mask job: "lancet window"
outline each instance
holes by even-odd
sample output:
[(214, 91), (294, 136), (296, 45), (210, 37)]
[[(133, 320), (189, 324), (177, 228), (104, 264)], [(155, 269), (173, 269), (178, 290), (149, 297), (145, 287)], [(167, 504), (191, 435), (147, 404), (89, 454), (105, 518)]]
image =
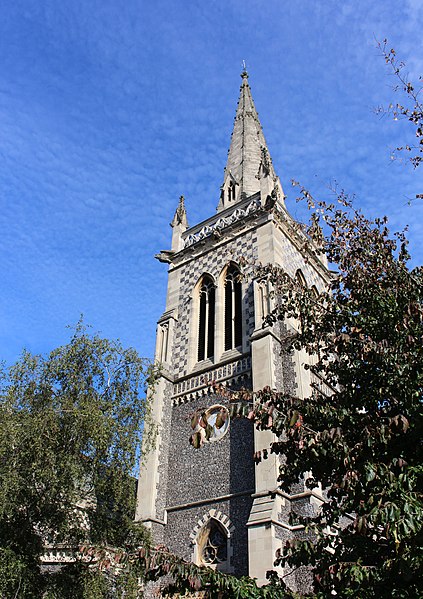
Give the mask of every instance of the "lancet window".
[(262, 321), (269, 315), (271, 311), (271, 307), (269, 287), (269, 283), (265, 281), (262, 281), (257, 283), (257, 297), (258, 305), (257, 318), (257, 322), (256, 327), (259, 323), (261, 325), (264, 323)]
[(231, 265), (227, 271), (225, 279), (225, 307), (224, 312), (225, 326), (224, 343), (225, 351), (238, 347), (242, 345), (242, 288), (240, 278), (240, 273), (238, 269), (235, 265)]
[(199, 292), (199, 318), (198, 341), (198, 361), (213, 357), (214, 353), (215, 319), (215, 286), (213, 281), (209, 276), (205, 275), (202, 281)]

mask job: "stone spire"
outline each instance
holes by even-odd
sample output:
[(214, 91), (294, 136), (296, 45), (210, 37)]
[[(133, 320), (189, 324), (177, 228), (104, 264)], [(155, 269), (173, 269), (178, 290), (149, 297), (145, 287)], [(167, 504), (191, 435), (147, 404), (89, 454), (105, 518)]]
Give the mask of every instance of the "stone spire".
[(269, 187), (273, 188), (276, 178), (267, 145), (253, 100), (248, 80), (248, 74), (245, 67), (241, 75), (242, 81), (230, 146), (224, 174), (221, 197), (218, 207), (218, 211), (225, 209), (232, 204), (261, 190), (260, 178), (265, 177), (269, 179)]

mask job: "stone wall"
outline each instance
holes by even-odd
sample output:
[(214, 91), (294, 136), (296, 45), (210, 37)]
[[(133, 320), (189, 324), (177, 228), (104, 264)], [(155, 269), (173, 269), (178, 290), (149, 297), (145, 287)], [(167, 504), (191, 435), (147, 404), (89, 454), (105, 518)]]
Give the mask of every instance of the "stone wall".
[(251, 495), (255, 488), (253, 455), (254, 449), (254, 433), (253, 424), (245, 419), (231, 419), (228, 431), (221, 440), (206, 443), (203, 447), (196, 449), (188, 443), (192, 431), (190, 421), (193, 413), (217, 404), (225, 406), (227, 402), (213, 395), (207, 395), (196, 400), (173, 407), (172, 414), (166, 499), (167, 509), (167, 525), (165, 529), (165, 543), (170, 550), (187, 559), (192, 559), (193, 546), (191, 534), (200, 519), (212, 509), (219, 511), (226, 516), (234, 530), (230, 537), (233, 554), (231, 565), (237, 574), (247, 574), (248, 568), (247, 533), (246, 526), (252, 503)]

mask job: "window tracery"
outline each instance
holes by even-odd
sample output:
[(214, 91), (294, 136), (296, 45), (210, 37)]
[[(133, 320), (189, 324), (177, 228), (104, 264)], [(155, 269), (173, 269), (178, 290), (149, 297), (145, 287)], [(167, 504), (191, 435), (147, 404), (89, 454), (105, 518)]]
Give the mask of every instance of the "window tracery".
[(228, 542), (227, 533), (219, 522), (213, 518), (211, 518), (199, 533), (197, 542), (200, 562), (205, 565), (218, 567), (228, 560)]
[(206, 412), (207, 424), (211, 427), (210, 436), (208, 440), (212, 442), (217, 441), (224, 437), (228, 430), (230, 425), (230, 419), (229, 412), (227, 408), (221, 405), (214, 405), (207, 409)]

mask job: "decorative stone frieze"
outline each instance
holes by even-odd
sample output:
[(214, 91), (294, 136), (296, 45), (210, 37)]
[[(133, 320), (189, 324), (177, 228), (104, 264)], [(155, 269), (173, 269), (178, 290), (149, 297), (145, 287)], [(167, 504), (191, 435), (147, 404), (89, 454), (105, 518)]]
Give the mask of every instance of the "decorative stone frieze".
[(251, 356), (246, 357), (210, 370), (204, 373), (191, 376), (175, 384), (173, 390), (174, 391), (173, 404), (175, 405), (186, 402), (187, 394), (195, 394), (200, 391), (207, 391), (213, 381), (218, 382), (224, 382), (234, 378), (239, 378), (240, 375), (246, 375), (250, 373), (251, 367)]
[(208, 224), (201, 229), (198, 233), (189, 235), (184, 242), (184, 248), (189, 247), (210, 236), (217, 233), (218, 237), (221, 231), (227, 227), (245, 218), (251, 214), (256, 212), (261, 209), (261, 201), (257, 198), (248, 204), (245, 209), (237, 208), (230, 214), (224, 217), (218, 217), (215, 223)]

